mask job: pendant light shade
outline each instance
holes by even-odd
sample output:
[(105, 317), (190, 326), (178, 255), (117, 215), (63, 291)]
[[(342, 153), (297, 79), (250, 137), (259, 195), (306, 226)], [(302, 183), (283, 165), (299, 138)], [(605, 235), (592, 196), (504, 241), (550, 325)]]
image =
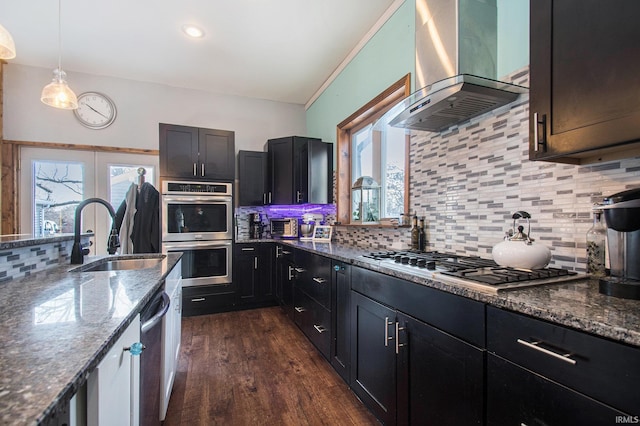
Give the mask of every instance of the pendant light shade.
[(58, 68), (53, 71), (54, 77), (50, 83), (43, 88), (41, 96), (41, 101), (46, 105), (62, 109), (77, 109), (78, 105), (77, 97), (68, 85), (66, 79), (66, 73), (62, 70), (61, 63), (61, 0), (59, 0), (59, 14), (58, 18), (59, 23), (58, 30)]
[(13, 39), (10, 33), (0, 24), (0, 59), (12, 59), (16, 57), (16, 53), (15, 44)]
[(74, 92), (70, 89), (66, 81), (66, 73), (62, 70), (56, 69), (53, 71), (54, 77), (51, 82), (43, 88), (41, 96), (41, 101), (47, 105), (57, 108), (64, 109), (76, 109), (78, 105), (77, 97)]

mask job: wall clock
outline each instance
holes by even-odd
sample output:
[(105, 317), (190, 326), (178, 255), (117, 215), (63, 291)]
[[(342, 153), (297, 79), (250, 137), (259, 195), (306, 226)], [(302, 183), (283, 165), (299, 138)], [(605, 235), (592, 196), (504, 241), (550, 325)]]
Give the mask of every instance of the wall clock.
[(102, 129), (107, 127), (113, 123), (116, 117), (117, 112), (115, 104), (111, 98), (99, 92), (86, 92), (78, 95), (78, 108), (74, 110), (74, 114), (81, 124), (90, 129)]

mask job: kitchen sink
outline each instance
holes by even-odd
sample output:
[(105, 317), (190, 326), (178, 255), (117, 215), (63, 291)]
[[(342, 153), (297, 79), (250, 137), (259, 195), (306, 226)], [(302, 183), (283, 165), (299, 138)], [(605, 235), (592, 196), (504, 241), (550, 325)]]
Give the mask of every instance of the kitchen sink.
[(118, 256), (108, 257), (85, 264), (71, 270), (69, 272), (89, 272), (110, 271), (133, 270), (147, 269), (155, 266), (159, 263), (162, 262), (166, 255), (137, 256)]

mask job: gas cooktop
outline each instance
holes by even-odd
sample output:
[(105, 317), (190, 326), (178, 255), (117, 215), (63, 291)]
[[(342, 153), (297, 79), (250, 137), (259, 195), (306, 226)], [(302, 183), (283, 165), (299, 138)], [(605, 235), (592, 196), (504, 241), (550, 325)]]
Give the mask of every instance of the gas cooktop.
[(557, 268), (548, 268), (529, 270), (505, 267), (497, 265), (493, 260), (470, 256), (463, 256), (435, 251), (431, 252), (405, 251), (380, 251), (367, 253), (363, 257), (379, 261), (381, 266), (431, 279), (436, 278), (442, 282), (453, 283), (484, 290), (495, 293), (502, 290), (564, 282), (584, 278), (584, 275), (580, 275), (575, 272)]

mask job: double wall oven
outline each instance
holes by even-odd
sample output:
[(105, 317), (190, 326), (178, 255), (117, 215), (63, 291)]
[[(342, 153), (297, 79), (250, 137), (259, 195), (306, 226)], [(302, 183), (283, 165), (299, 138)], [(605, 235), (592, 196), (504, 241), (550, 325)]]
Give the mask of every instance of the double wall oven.
[(163, 252), (182, 252), (182, 274), (184, 287), (211, 285), (224, 285), (232, 283), (233, 202), (232, 183), (204, 182), (164, 181), (162, 185), (162, 230)]

